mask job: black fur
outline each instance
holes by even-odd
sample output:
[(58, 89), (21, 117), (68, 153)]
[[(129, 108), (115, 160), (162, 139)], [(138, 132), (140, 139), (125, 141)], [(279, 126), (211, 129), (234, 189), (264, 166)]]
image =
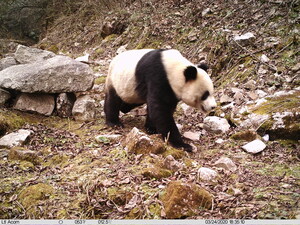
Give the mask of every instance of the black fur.
[(189, 145), (184, 143), (179, 132), (174, 120), (173, 116), (178, 100), (168, 81), (166, 72), (162, 60), (162, 54), (164, 50), (154, 50), (144, 55), (138, 63), (136, 69), (136, 74), (137, 86), (136, 90), (142, 98), (146, 100), (147, 104), (147, 117), (145, 126), (148, 132), (162, 134), (163, 138), (169, 138), (169, 142), (175, 147), (179, 148), (183, 148), (187, 151), (191, 151), (192, 147)]
[(197, 78), (197, 69), (193, 66), (189, 66), (185, 69), (184, 73), (186, 80), (186, 82), (194, 80)]
[[(192, 151), (192, 146), (183, 142), (182, 138), (176, 125), (173, 116), (178, 100), (168, 81), (166, 72), (163, 64), (161, 55), (164, 50), (154, 50), (145, 54), (140, 60), (137, 65), (135, 74), (136, 76), (137, 85), (136, 90), (139, 95), (147, 104), (147, 116), (145, 126), (149, 133), (158, 133), (162, 135), (164, 139), (169, 138), (168, 140), (174, 147), (183, 148), (187, 151)], [(119, 110), (125, 112), (133, 109), (136, 105), (128, 104), (122, 101), (113, 88), (108, 90), (106, 95), (104, 108), (106, 116), (107, 125), (121, 125), (119, 118)]]
[(201, 98), (201, 101), (205, 101), (209, 96), (210, 95), (209, 91), (205, 91)]
[(202, 69), (207, 72), (208, 72), (209, 67), (206, 63), (202, 62), (198, 65), (197, 66), (197, 67)]

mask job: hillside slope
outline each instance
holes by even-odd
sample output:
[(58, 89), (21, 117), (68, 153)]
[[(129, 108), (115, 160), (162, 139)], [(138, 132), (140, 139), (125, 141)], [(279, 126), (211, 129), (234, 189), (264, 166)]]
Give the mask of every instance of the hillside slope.
[[(300, 219), (299, 193), (300, 185), (299, 151), (300, 106), (299, 23), (300, 2), (292, 0), (284, 1), (278, 0), (256, 1), (248, 0), (220, 1), (204, 0), (196, 3), (190, 0), (143, 1), (125, 0), (64, 1), (54, 0), (48, 2), (45, 12), (44, 28), (39, 37), (35, 47), (74, 57), (90, 54), (89, 63), (98, 77), (92, 90), (84, 93), (90, 95), (95, 99), (98, 112), (97, 119), (87, 122), (76, 121), (71, 118), (48, 117), (0, 108), (0, 131), (11, 132), (20, 128), (33, 130), (29, 142), (22, 147), (0, 150), (1, 181), (0, 186), (0, 217), (4, 219), (26, 219), (30, 218), (59, 219), (205, 219), (210, 218), (223, 219)], [(194, 153), (187, 153), (164, 144), (164, 151), (155, 153), (131, 152), (123, 145), (127, 135), (135, 127), (144, 132), (145, 115), (143, 108), (121, 116), (126, 128), (113, 129), (106, 127), (103, 116), (103, 86), (109, 63), (120, 47), (128, 49), (141, 48), (176, 48), (195, 64), (205, 59), (210, 66), (210, 73), (215, 85), (218, 108), (213, 115), (225, 118), (230, 122), (230, 128), (227, 132), (219, 134), (209, 132), (203, 128), (203, 114), (180, 103), (175, 116), (176, 122), (182, 126), (181, 133), (190, 132), (198, 137), (191, 141), (199, 150)], [(196, 205), (200, 198), (194, 197), (188, 201), (180, 201), (189, 197), (190, 187), (201, 187), (208, 191), (213, 199), (209, 209)], [(248, 153), (241, 147), (254, 139), (263, 140), (267, 147), (261, 152), (256, 154)], [(182, 211), (175, 213), (176, 207), (168, 207), (167, 189), (176, 194), (170, 200), (178, 201)], [(205, 179), (200, 175), (203, 168), (215, 171)], [(278, 118), (284, 118), (279, 129), (273, 129)], [(240, 36), (248, 33), (249, 37), (242, 41)], [(9, 52), (16, 45), (9, 45), (5, 51)], [(11, 36), (6, 36), (5, 44), (11, 42)], [(107, 134), (118, 135), (107, 139)], [(180, 189), (171, 189), (177, 185)], [(150, 140), (156, 140), (154, 135)]]

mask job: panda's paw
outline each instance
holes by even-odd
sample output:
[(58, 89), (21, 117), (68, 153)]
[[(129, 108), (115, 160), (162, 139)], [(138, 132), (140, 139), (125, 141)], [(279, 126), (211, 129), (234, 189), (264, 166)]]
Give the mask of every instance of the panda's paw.
[(193, 152), (194, 149), (193, 146), (192, 146), (188, 144), (183, 144), (183, 146), (182, 146), (184, 150), (185, 151), (189, 152)]
[(176, 148), (180, 148), (184, 150), (184, 151), (191, 152), (195, 152), (195, 145), (194, 147), (191, 145), (185, 143), (181, 143), (179, 144), (174, 144), (172, 145)]
[(108, 121), (106, 122), (107, 126), (112, 127), (122, 127), (123, 129), (124, 126), (120, 121), (116, 122), (112, 122)]

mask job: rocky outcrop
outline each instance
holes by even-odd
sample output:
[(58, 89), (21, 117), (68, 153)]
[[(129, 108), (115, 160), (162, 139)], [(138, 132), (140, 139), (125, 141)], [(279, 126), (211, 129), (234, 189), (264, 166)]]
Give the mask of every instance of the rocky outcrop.
[(54, 93), (75, 92), (86, 91), (92, 87), (94, 78), (91, 68), (87, 65), (65, 56), (56, 56), (54, 57), (43, 61), (43, 63), (39, 62), (13, 66), (1, 71), (0, 72), (0, 87), (28, 93), (40, 92), (47, 93)]
[[(94, 100), (84, 98), (77, 101), (74, 93), (86, 91), (92, 88), (94, 81), (94, 75), (92, 70), (88, 65), (65, 56), (57, 55), (51, 52), (19, 45), (13, 57), (8, 57), (1, 61), (0, 66), (6, 69), (0, 70), (0, 105), (4, 105), (12, 96), (17, 97), (14, 106), (15, 109), (35, 112), (49, 116), (55, 111), (55, 105), (57, 114), (62, 117), (68, 117), (72, 116), (72, 110), (77, 119), (84, 120), (89, 120), (95, 118), (95, 105)], [(75, 107), (72, 109), (76, 100)], [(21, 92), (21, 94), (15, 94)]]
[(46, 9), (49, 1), (45, 0), (18, 0), (14, 1), (0, 1), (1, 14), (1, 18), (4, 27), (5, 27), (10, 31), (18, 38), (30, 39), (36, 41), (38, 40), (40, 35), (43, 31), (44, 27), (44, 21), (46, 14)]

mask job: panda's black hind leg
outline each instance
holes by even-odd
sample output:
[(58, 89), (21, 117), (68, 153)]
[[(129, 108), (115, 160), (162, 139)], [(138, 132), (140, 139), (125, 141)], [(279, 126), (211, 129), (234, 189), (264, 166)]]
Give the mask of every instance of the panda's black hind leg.
[(117, 94), (114, 88), (110, 87), (106, 92), (105, 98), (104, 109), (106, 120), (106, 124), (109, 126), (119, 126), (123, 127), (123, 124), (120, 122), (119, 117), (119, 112), (123, 101), (121, 99)]

